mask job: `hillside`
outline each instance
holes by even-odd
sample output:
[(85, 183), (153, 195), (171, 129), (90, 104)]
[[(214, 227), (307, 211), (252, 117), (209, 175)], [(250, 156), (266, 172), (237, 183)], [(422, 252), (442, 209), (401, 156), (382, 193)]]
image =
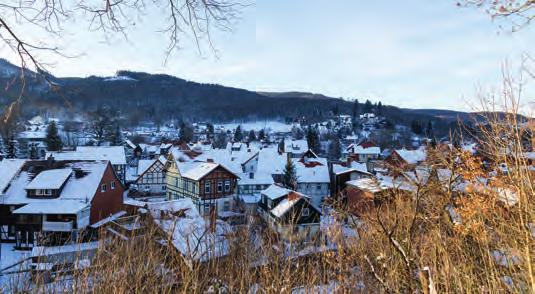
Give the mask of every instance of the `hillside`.
[[(92, 76), (84, 78), (76, 77), (59, 78), (50, 76), (50, 80), (60, 86), (53, 90), (37, 74), (28, 72), (25, 76), (27, 87), (22, 113), (26, 117), (46, 111), (66, 116), (94, 111), (102, 106), (108, 106), (119, 111), (125, 122), (134, 124), (144, 120), (161, 121), (172, 119), (182, 119), (194, 121), (205, 120), (219, 122), (238, 120), (298, 118), (304, 116), (313, 121), (327, 117), (336, 112), (348, 114), (353, 113), (353, 102), (317, 94), (297, 92), (273, 93), (257, 92), (214, 84), (206, 84), (189, 81), (168, 75), (126, 71), (120, 71), (113, 77), (100, 77)], [(385, 106), (382, 111), (394, 123), (407, 123), (415, 119), (423, 121), (433, 120), (438, 128), (445, 127), (452, 122), (453, 114), (445, 116), (443, 111), (402, 109), (392, 106)], [(19, 95), (20, 83), (20, 69), (4, 60), (0, 60), (0, 82), (3, 86), (0, 95), (0, 107), (4, 107)], [(449, 113), (462, 114), (458, 112)]]

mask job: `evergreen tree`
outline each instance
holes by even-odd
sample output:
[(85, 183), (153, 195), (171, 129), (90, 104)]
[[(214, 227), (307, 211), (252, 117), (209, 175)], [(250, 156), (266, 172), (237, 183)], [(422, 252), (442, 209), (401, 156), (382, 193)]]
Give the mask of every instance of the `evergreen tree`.
[(191, 142), (191, 141), (193, 138), (194, 132), (192, 127), (183, 122), (182, 121), (180, 128), (179, 136), (181, 141), (186, 142)]
[(340, 159), (341, 155), (341, 144), (339, 139), (337, 136), (333, 136), (330, 141), (328, 154), (330, 159), (334, 161), (336, 161)]
[(429, 137), (433, 137), (433, 128), (431, 120), (430, 122), (429, 120), (427, 126), (426, 131), (426, 135)]
[(209, 123), (207, 125), (207, 130), (206, 128), (207, 134), (212, 135), (214, 134), (214, 128), (213, 124)]
[(296, 190), (297, 186), (297, 180), (296, 170), (295, 166), (293, 162), (290, 158), (288, 158), (283, 173), (283, 179), (282, 179), (284, 187), (285, 187), (292, 190)]
[(383, 107), (382, 102), (379, 101), (377, 104), (376, 110), (377, 114), (378, 115), (382, 115), (383, 113)]
[(62, 149), (63, 145), (61, 138), (59, 135), (57, 127), (55, 122), (53, 120), (48, 126), (46, 130), (46, 137), (45, 141), (47, 145), (47, 149), (50, 151), (59, 151)]
[(364, 105), (364, 110), (363, 108), (364, 113), (371, 113), (373, 109), (373, 106), (371, 101), (367, 99)]
[(419, 135), (421, 135), (423, 131), (421, 124), (418, 121), (414, 120), (411, 123), (411, 131), (416, 134)]
[(255, 130), (250, 130), (248, 137), (249, 142), (256, 141), (257, 139), (256, 135), (254, 131)]
[(235, 131), (234, 136), (234, 141), (237, 142), (241, 142), (243, 138), (243, 134), (241, 129), (241, 125), (238, 125)]
[(320, 150), (320, 144), (319, 137), (315, 129), (311, 127), (309, 127), (307, 131), (307, 138), (308, 148), (317, 154)]
[(359, 113), (360, 107), (358, 99), (355, 99), (353, 105), (352, 111), (353, 117), (356, 117)]
[(265, 133), (264, 129), (261, 129), (259, 132), (258, 136), (258, 140), (264, 140), (266, 136), (265, 137)]
[(220, 133), (218, 133), (215, 137), (215, 139), (213, 143), (214, 148), (216, 148), (221, 149), (226, 147), (227, 145), (227, 137), (226, 133), (222, 132)]
[(111, 145), (114, 146), (119, 146), (122, 144), (123, 140), (122, 135), (119, 124), (117, 123), (115, 123), (113, 128), (110, 132), (109, 139)]

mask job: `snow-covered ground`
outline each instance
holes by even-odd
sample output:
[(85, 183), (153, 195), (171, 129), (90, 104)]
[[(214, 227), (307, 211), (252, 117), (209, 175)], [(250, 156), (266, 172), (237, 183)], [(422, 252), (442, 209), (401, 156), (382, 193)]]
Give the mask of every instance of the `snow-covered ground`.
[[(4, 270), (3, 269), (29, 257), (31, 251), (17, 251), (13, 249), (16, 244), (10, 243), (1, 243), (0, 270)], [(11, 281), (16, 277), (13, 275), (0, 275), (0, 293), (3, 293), (3, 289), (5, 290)], [(27, 262), (4, 271), (6, 272), (17, 271), (24, 267), (28, 266)]]
[(246, 131), (252, 130), (259, 131), (263, 129), (268, 130), (275, 132), (290, 132), (292, 128), (292, 125), (277, 121), (256, 121), (254, 122), (244, 122), (240, 123), (238, 122), (234, 123), (218, 124), (215, 125), (224, 125), (225, 129), (229, 129), (234, 130), (239, 124), (242, 130), (248, 130)]

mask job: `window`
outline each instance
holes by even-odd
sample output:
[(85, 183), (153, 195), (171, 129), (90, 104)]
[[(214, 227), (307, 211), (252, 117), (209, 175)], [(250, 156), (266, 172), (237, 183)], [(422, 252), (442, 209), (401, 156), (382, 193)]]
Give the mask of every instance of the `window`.
[(115, 181), (111, 181), (110, 186), (113, 191), (115, 188)]
[(35, 195), (40, 196), (51, 196), (52, 194), (52, 190), (50, 189), (39, 189), (35, 190)]
[(317, 186), (317, 190), (321, 190), (322, 188), (322, 187), (319, 183)]
[(302, 211), (302, 216), (307, 217), (311, 214), (310, 213), (309, 208), (303, 208)]
[(218, 181), (217, 186), (217, 192), (219, 192), (219, 193), (223, 192), (223, 183), (222, 181)]
[(226, 180), (225, 183), (225, 192), (230, 192), (230, 180)]
[(162, 191), (166, 191), (166, 185), (162, 185)]
[(106, 184), (102, 184), (101, 187), (101, 192), (106, 192), (107, 189)]
[(211, 205), (209, 203), (205, 203), (204, 206), (204, 213), (206, 214), (210, 213), (210, 211)]
[(230, 211), (230, 201), (226, 201), (224, 202), (224, 206), (223, 210), (226, 211)]
[(205, 193), (210, 193), (211, 191), (210, 182), (208, 181), (206, 182), (205, 183)]

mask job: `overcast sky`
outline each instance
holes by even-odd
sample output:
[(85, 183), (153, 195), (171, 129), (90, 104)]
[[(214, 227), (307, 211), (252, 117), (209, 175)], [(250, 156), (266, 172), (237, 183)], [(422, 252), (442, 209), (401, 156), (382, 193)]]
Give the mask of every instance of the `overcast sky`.
[[(156, 25), (142, 25), (157, 23), (161, 18), (158, 12), (151, 12), (128, 33), (128, 42), (119, 37), (104, 40), (101, 34), (89, 32), (83, 22), (70, 24), (68, 32), (56, 42), (69, 54), (83, 54), (75, 59), (42, 56), (56, 63), (51, 72), (58, 76), (112, 75), (120, 69), (172, 74), (185, 79), (262, 91), (306, 91), (338, 97), (368, 99), (403, 107), (421, 108), (468, 109), (467, 102), (476, 94), (476, 86), (490, 87), (499, 84), (502, 66), (506, 60), (517, 67), (521, 54), (535, 49), (534, 26), (513, 34), (501, 28), (480, 10), (459, 8), (453, 0), (366, 1), (346, 0), (257, 0), (255, 4), (245, 9), (233, 32), (215, 32), (215, 43), (219, 53), (217, 57), (208, 50), (198, 53), (194, 44), (186, 42), (182, 50), (173, 54), (167, 64), (163, 64), (167, 40)], [(30, 36), (38, 37), (31, 27), (18, 28)], [(15, 61), (6, 48), (0, 47), (1, 55)]]

